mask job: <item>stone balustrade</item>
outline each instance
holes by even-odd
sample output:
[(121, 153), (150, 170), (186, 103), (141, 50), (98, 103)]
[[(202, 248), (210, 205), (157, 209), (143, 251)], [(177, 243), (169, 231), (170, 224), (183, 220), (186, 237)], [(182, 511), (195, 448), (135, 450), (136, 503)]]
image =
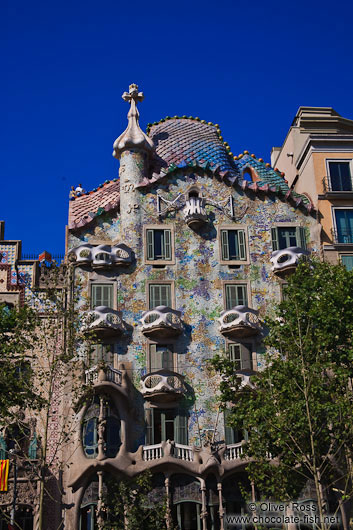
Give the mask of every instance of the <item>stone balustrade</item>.
[(280, 250), (274, 251), (271, 256), (270, 260), (272, 264), (272, 271), (279, 275), (285, 273), (290, 272), (294, 270), (298, 264), (300, 258), (306, 257), (310, 255), (310, 252), (306, 250), (299, 247), (290, 247)]
[(162, 443), (159, 444), (143, 446), (143, 460), (145, 461), (149, 461), (159, 459), (163, 457), (163, 452)]
[(261, 330), (261, 325), (258, 316), (258, 311), (255, 310), (243, 305), (238, 305), (229, 310), (223, 311), (219, 319), (220, 327), (220, 332), (227, 337), (234, 338), (240, 338), (258, 334)]
[(185, 222), (191, 227), (197, 227), (207, 222), (207, 216), (205, 208), (205, 199), (198, 197), (190, 197), (186, 202), (185, 206), (183, 210), (183, 214)]
[(156, 401), (160, 400), (165, 401), (169, 401), (175, 399), (180, 399), (186, 392), (186, 387), (184, 382), (184, 378), (181, 374), (165, 369), (161, 369), (143, 376), (141, 380), (141, 385), (142, 387), (141, 392), (144, 397)]
[(225, 460), (229, 461), (230, 460), (235, 460), (240, 458), (243, 453), (242, 442), (240, 442), (241, 443), (227, 445), (223, 455), (224, 459)]
[(112, 245), (94, 245), (86, 243), (88, 244), (83, 244), (70, 250), (69, 254), (69, 258), (78, 264), (85, 265), (92, 265), (94, 269), (105, 268), (122, 265), (129, 265), (132, 261), (132, 250), (123, 243), (111, 246)]
[(106, 306), (98, 306), (86, 313), (84, 320), (83, 329), (84, 333), (94, 333), (99, 338), (103, 338), (121, 334), (125, 329), (125, 325), (122, 317), (122, 313)]
[(190, 446), (184, 445), (177, 443), (175, 443), (173, 447), (172, 454), (175, 458), (190, 462), (194, 460), (194, 452), (192, 447)]
[(166, 306), (159, 306), (143, 313), (140, 321), (142, 325), (141, 330), (146, 336), (169, 337), (177, 335), (182, 332), (181, 312)]

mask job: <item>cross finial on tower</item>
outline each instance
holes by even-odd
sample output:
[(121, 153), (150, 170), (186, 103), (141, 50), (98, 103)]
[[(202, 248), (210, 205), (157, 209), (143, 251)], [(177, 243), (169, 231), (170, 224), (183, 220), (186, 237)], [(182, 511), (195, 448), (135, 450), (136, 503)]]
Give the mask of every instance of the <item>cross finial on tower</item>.
[(154, 149), (154, 145), (152, 141), (141, 129), (139, 125), (139, 113), (137, 107), (137, 102), (142, 102), (144, 98), (143, 92), (139, 92), (137, 84), (131, 84), (129, 87), (129, 92), (124, 92), (121, 98), (130, 103), (130, 108), (127, 116), (128, 118), (128, 127), (118, 138), (114, 143), (113, 147), (114, 149), (113, 156), (119, 159), (123, 151), (130, 148), (141, 149), (148, 152), (152, 152)]
[(141, 102), (145, 99), (144, 98), (143, 92), (138, 92), (138, 85), (132, 83), (129, 87), (129, 92), (124, 92), (122, 96), (125, 102), (126, 101), (131, 103), (132, 98), (136, 103), (137, 101)]

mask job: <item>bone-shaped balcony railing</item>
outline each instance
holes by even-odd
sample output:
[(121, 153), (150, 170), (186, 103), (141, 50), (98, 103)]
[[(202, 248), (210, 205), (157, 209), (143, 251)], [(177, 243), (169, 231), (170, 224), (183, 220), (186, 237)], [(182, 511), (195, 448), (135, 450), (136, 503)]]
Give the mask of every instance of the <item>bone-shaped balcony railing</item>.
[(86, 370), (85, 373), (86, 384), (91, 384), (95, 385), (103, 381), (111, 382), (121, 387), (122, 381), (122, 372), (108, 365), (101, 368), (98, 366), (94, 366)]
[(243, 452), (242, 442), (240, 442), (240, 443), (227, 445), (223, 456), (224, 460), (235, 460), (240, 459)]
[(87, 333), (88, 332), (107, 334), (117, 334), (123, 332), (125, 328), (124, 323), (122, 319), (122, 313), (106, 306), (97, 306), (94, 310), (90, 311), (86, 314), (85, 321), (83, 327), (83, 331)]
[(220, 332), (227, 336), (241, 337), (253, 335), (259, 333), (261, 329), (261, 325), (258, 316), (258, 311), (255, 310), (243, 305), (238, 305), (229, 310), (223, 311), (219, 319), (220, 327)]
[(181, 312), (170, 308), (166, 306), (159, 306), (143, 313), (140, 321), (142, 325), (140, 330), (147, 335), (160, 333), (162, 335), (175, 335), (181, 333), (182, 331)]
[(160, 394), (166, 398), (165, 394), (168, 394), (177, 398), (180, 397), (186, 393), (186, 389), (183, 376), (175, 372), (165, 369), (161, 369), (146, 375), (141, 379), (141, 385), (142, 387), (141, 392), (144, 397), (152, 397)]
[(122, 243), (115, 245), (94, 245), (86, 243), (70, 250), (69, 255), (77, 264), (92, 264), (93, 268), (100, 268), (124, 265), (128, 265), (132, 260), (132, 253), (131, 249)]
[(270, 260), (272, 264), (272, 272), (279, 272), (290, 269), (296, 267), (298, 263), (300, 258), (309, 256), (310, 252), (306, 250), (299, 247), (289, 247), (285, 249), (279, 250), (273, 252)]
[(205, 201), (203, 198), (195, 197), (191, 197), (186, 200), (186, 204), (183, 210), (184, 220), (189, 225), (207, 223), (207, 214), (205, 208)]

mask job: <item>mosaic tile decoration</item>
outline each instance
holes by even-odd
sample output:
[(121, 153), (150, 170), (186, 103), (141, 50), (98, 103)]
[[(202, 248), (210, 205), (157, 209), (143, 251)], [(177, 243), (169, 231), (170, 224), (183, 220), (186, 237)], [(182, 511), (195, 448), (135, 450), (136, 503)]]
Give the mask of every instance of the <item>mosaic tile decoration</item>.
[(1, 258), (0, 263), (10, 264), (13, 265), (15, 264), (16, 256), (16, 250), (17, 246), (14, 242), (14, 244), (0, 244), (0, 253), (2, 257)]

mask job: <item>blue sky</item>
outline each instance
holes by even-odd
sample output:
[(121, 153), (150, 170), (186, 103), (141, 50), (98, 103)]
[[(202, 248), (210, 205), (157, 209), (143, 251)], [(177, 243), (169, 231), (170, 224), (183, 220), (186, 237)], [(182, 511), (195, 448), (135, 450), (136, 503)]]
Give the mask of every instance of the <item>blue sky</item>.
[(287, 2), (254, 0), (250, 2), (194, 0), (173, 2), (151, 1), (74, 0), (61, 2), (9, 0), (2, 3), (0, 28), (5, 54), (0, 92), (5, 119), (1, 132), (1, 174), (0, 218), (6, 220), (6, 238), (23, 239), (23, 252), (37, 253), (45, 249), (57, 253), (63, 253), (67, 218), (69, 188), (81, 182), (88, 191), (105, 180), (117, 177), (118, 163), (111, 155), (113, 141), (125, 129), (128, 106), (120, 96), (133, 81), (144, 91), (145, 100), (140, 106), (142, 127), (167, 115), (191, 115), (220, 124), (224, 138), (235, 155), (246, 149), (269, 162), (271, 147), (282, 143), (299, 105), (331, 106), (345, 117), (353, 119), (353, 71), (352, 2), (299, 1)]

